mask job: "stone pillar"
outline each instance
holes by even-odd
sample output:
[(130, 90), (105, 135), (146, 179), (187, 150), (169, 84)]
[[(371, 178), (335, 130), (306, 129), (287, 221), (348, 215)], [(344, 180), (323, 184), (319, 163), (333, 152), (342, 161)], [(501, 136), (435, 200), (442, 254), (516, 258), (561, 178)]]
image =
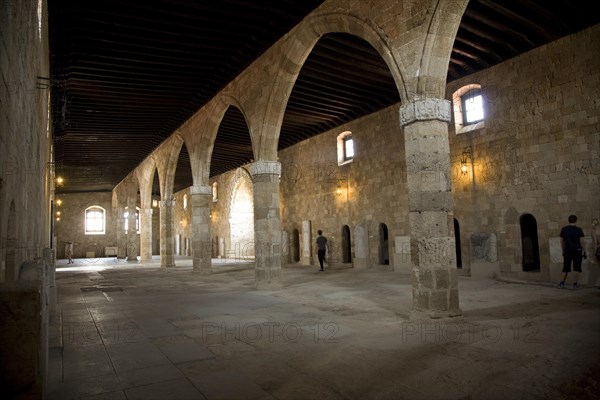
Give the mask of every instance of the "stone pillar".
[(141, 262), (147, 262), (151, 261), (152, 257), (152, 219), (153, 211), (151, 207), (146, 209), (140, 209), (140, 252)]
[(117, 213), (116, 224), (117, 224), (116, 228), (117, 250), (117, 259), (125, 259), (127, 251), (127, 242), (125, 233), (124, 218), (124, 214), (125, 210), (122, 204), (118, 204), (116, 211)]
[(55, 322), (57, 315), (57, 311), (56, 307), (57, 303), (57, 296), (55, 280), (55, 264), (56, 258), (55, 249), (51, 248), (43, 248), (43, 259), (47, 267), (48, 279), (48, 300), (49, 322)]
[(210, 274), (212, 271), (212, 252), (210, 211), (212, 198), (212, 186), (192, 186), (190, 190), (191, 194), (192, 216), (192, 243), (193, 265), (193, 271), (203, 274)]
[(138, 247), (137, 241), (138, 239), (136, 225), (136, 202), (134, 197), (130, 196), (128, 199), (128, 218), (127, 245), (126, 256), (127, 261), (137, 261)]
[(249, 165), (249, 169), (253, 182), (254, 208), (255, 250), (255, 276), (257, 289), (277, 289), (281, 287), (281, 247), (280, 196), (279, 182), (281, 173), (281, 163), (274, 161), (258, 161)]
[(174, 200), (165, 200), (160, 202), (160, 263), (161, 267), (175, 267), (174, 254), (174, 236), (173, 213), (175, 202)]
[(453, 232), (453, 197), (451, 189), (451, 169), (448, 133), (451, 105), (449, 101), (441, 99), (425, 99), (413, 101), (400, 107), (400, 121), (403, 128), (405, 141), (405, 160), (407, 172), (409, 207), (409, 219), (411, 234), (411, 251), (413, 302), (412, 318), (438, 318), (460, 316), (455, 247), (455, 240)]

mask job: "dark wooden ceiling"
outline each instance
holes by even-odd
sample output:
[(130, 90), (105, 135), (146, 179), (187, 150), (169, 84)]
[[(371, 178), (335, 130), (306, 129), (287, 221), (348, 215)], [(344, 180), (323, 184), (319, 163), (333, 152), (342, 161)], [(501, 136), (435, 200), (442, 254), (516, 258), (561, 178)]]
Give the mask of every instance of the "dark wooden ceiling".
[[(52, 113), (57, 173), (66, 179), (58, 192), (109, 191), (177, 128), (254, 60), (320, 4), (323, 0), (211, 0), (79, 1), (49, 0), (49, 18), (52, 94)], [(295, 85), (284, 117), (279, 145), (282, 149), (347, 122), (399, 102), (399, 97), (388, 68), (375, 50), (361, 39), (347, 34), (327, 34), (319, 41), (305, 64)], [(451, 81), (497, 64), (539, 46), (597, 23), (599, 18), (584, 1), (554, 0), (471, 0), (460, 25), (448, 69), (448, 80)], [(231, 107), (225, 115), (217, 136), (211, 163), (211, 176), (228, 171), (252, 160), (250, 137), (241, 112)], [(192, 184), (189, 156), (185, 145), (179, 160), (175, 181), (175, 191)]]

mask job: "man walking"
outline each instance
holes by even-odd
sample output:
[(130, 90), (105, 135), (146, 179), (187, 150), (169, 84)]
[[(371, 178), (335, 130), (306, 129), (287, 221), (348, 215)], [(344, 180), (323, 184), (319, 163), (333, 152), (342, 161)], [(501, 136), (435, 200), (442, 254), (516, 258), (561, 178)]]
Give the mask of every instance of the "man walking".
[(324, 271), (324, 261), (326, 253), (327, 245), (327, 238), (322, 235), (322, 230), (318, 230), (318, 236), (316, 240), (318, 257), (320, 267), (319, 271)]
[(571, 262), (573, 265), (573, 271), (575, 271), (573, 288), (577, 290), (578, 286), (577, 281), (578, 275), (581, 271), (582, 260), (583, 256), (582, 251), (583, 247), (581, 241), (584, 236), (583, 230), (579, 227), (575, 225), (577, 218), (574, 214), (568, 217), (569, 224), (563, 227), (560, 232), (562, 252), (564, 261), (562, 271), (564, 274), (563, 278), (559, 284), (559, 288), (564, 288), (568, 273), (571, 272)]

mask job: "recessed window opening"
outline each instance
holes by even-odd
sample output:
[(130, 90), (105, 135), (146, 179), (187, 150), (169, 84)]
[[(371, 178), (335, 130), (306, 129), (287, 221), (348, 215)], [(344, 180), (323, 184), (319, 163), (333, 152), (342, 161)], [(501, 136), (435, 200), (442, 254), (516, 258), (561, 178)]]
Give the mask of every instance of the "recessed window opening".
[(352, 132), (346, 130), (337, 136), (337, 157), (339, 166), (352, 162), (355, 154)]
[(484, 92), (480, 84), (468, 84), (455, 91), (452, 95), (453, 108), (455, 131), (456, 134), (460, 134), (479, 130), (485, 128), (485, 124), (486, 112), (485, 113), (486, 102), (484, 96)]
[(461, 97), (463, 113), (463, 118), (465, 125), (475, 123), (484, 120), (483, 98), (480, 90), (471, 90)]
[(352, 136), (346, 136), (344, 139), (344, 160), (346, 161), (351, 160), (354, 156), (354, 148)]
[(85, 209), (85, 234), (105, 234), (105, 210), (101, 207), (97, 206), (93, 206)]

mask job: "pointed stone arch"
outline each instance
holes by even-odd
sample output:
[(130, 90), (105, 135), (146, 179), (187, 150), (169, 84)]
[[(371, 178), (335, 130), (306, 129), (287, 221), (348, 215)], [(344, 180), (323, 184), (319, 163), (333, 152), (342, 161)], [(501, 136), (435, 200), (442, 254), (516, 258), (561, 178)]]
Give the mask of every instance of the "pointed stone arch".
[(254, 237), (254, 206), (252, 178), (249, 173), (245, 168), (241, 167), (236, 170), (233, 187), (229, 201), (230, 203), (230, 214), (229, 218), (230, 230), (230, 243), (233, 250), (239, 258), (251, 258), (255, 257)]
[(276, 160), (280, 130), (287, 103), (297, 78), (306, 60), (322, 36), (329, 33), (347, 33), (363, 39), (376, 49), (386, 63), (395, 81), (402, 100), (406, 99), (405, 81), (403, 74), (403, 68), (399, 60), (387, 42), (383, 34), (374, 27), (369, 22), (355, 16), (341, 13), (329, 13), (327, 14), (315, 15), (306, 20), (282, 48), (281, 62), (276, 76), (273, 81), (261, 82), (261, 86), (268, 99), (263, 111), (260, 115), (262, 123), (259, 127), (260, 131), (260, 142), (256, 144), (255, 155), (256, 160)]

